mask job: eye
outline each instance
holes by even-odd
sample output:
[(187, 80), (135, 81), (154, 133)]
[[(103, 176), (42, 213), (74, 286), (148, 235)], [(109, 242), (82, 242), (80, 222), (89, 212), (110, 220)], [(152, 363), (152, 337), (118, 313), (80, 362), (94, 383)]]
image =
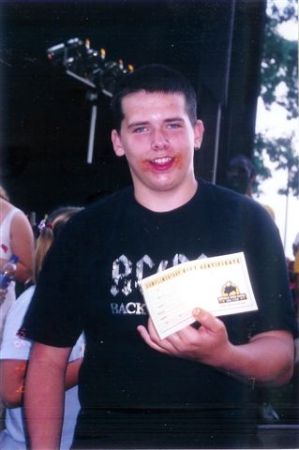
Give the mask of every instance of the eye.
[(148, 127), (144, 126), (137, 126), (139, 127), (134, 127), (132, 130), (134, 134), (138, 134), (145, 133), (148, 131)]
[(167, 124), (167, 128), (170, 129), (175, 129), (182, 128), (182, 123), (180, 122), (171, 122)]

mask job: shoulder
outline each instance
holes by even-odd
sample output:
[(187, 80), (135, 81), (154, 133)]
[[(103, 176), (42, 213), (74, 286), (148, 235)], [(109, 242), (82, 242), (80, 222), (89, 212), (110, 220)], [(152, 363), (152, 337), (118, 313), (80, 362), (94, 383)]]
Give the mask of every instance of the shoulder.
[(14, 231), (18, 232), (22, 230), (26, 230), (27, 231), (32, 232), (31, 226), (29, 220), (23, 211), (19, 209), (14, 207), (10, 212), (11, 216), (11, 223), (12, 231)]
[[(280, 239), (278, 229), (274, 221), (266, 209), (260, 203), (253, 199), (224, 187), (206, 182), (202, 182), (200, 186), (202, 196), (206, 215), (212, 220), (218, 223), (224, 227), (227, 226), (237, 229), (242, 230), (243, 235), (250, 236), (257, 238), (257, 235), (261, 237), (266, 235), (275, 237)], [(200, 193), (198, 197), (200, 198)]]
[(132, 189), (127, 188), (97, 201), (76, 214), (66, 223), (61, 232), (55, 241), (49, 252), (49, 256), (58, 252), (68, 254), (70, 258), (82, 258), (82, 254), (78, 251), (74, 253), (74, 245), (83, 252), (98, 244), (103, 243), (109, 235), (111, 228), (121, 220), (123, 212), (133, 196)]
[(108, 220), (110, 222), (112, 217), (118, 214), (118, 213), (124, 206), (129, 204), (133, 198), (133, 191), (131, 187), (128, 187), (123, 189), (97, 201), (87, 207), (77, 214), (68, 222), (67, 226), (70, 228), (76, 228), (80, 229), (81, 226), (85, 226), (104, 223)]
[(264, 207), (254, 200), (246, 195), (240, 194), (232, 190), (222, 186), (213, 184), (204, 180), (200, 180), (199, 186), (199, 190), (208, 202), (210, 202), (210, 206), (217, 206), (222, 209), (230, 207), (235, 209), (237, 208), (241, 208), (250, 212), (259, 213), (266, 216), (266, 212)]
[(20, 220), (24, 221), (29, 222), (29, 221), (26, 215), (22, 210), (15, 206), (11, 205), (10, 204), (10, 208), (8, 214), (11, 214), (11, 216), (13, 219), (14, 220)]
[(91, 205), (86, 208), (82, 212), (83, 216), (85, 212), (86, 215), (91, 214), (96, 214), (99, 212), (112, 209), (121, 204), (125, 201), (125, 202), (130, 201), (133, 197), (133, 190), (131, 186), (129, 186), (111, 194), (95, 202)]

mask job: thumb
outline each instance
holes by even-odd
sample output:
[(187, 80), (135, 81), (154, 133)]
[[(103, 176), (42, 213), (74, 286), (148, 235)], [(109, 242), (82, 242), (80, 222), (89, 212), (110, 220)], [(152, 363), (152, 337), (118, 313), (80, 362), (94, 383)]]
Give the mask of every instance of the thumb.
[(220, 330), (223, 326), (223, 324), (219, 319), (209, 312), (203, 309), (199, 308), (195, 308), (192, 312), (192, 314), (196, 321), (197, 321), (203, 326), (209, 329), (214, 332), (216, 332)]

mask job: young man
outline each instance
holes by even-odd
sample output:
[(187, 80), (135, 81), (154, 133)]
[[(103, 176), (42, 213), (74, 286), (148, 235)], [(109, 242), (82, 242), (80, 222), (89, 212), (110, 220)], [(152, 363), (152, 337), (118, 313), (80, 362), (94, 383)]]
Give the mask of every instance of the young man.
[[(265, 210), (250, 199), (195, 178), (193, 166), (194, 148), (200, 148), (204, 130), (202, 122), (196, 118), (196, 98), (194, 90), (183, 76), (167, 67), (151, 65), (125, 76), (118, 88), (112, 103), (115, 120), (112, 141), (116, 155), (126, 157), (131, 171), (133, 186), (102, 200), (79, 215), (67, 225), (57, 245), (52, 249), (40, 278), (35, 297), (25, 323), (28, 337), (35, 341), (30, 363), (25, 391), (26, 416), (32, 449), (57, 449), (59, 445), (64, 387), (64, 373), (70, 349), (83, 329), (86, 337), (86, 350), (79, 381), (81, 412), (77, 425), (74, 448), (89, 448), (218, 447), (239, 448), (250, 445), (255, 427), (254, 387), (256, 383), (284, 384), (289, 380), (293, 370), (295, 322), (290, 302), (285, 262), (278, 232)], [(189, 326), (163, 340), (159, 339), (148, 316), (137, 282), (148, 275), (188, 260), (237, 252), (245, 253), (258, 306), (257, 312), (227, 316), (220, 320), (208, 312), (195, 310), (198, 327)], [(199, 303), (204, 293), (198, 292)]]

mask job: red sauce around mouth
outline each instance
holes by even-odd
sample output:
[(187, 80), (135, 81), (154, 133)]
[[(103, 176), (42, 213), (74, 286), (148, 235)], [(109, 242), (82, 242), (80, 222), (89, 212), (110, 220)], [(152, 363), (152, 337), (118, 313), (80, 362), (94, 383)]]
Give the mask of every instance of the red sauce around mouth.
[(181, 168), (182, 166), (183, 159), (181, 155), (172, 158), (167, 162), (164, 164), (155, 164), (153, 161), (147, 160), (142, 161), (141, 166), (142, 166), (142, 170), (147, 171), (155, 171), (160, 172), (167, 171), (173, 168), (178, 167), (176, 168)]

